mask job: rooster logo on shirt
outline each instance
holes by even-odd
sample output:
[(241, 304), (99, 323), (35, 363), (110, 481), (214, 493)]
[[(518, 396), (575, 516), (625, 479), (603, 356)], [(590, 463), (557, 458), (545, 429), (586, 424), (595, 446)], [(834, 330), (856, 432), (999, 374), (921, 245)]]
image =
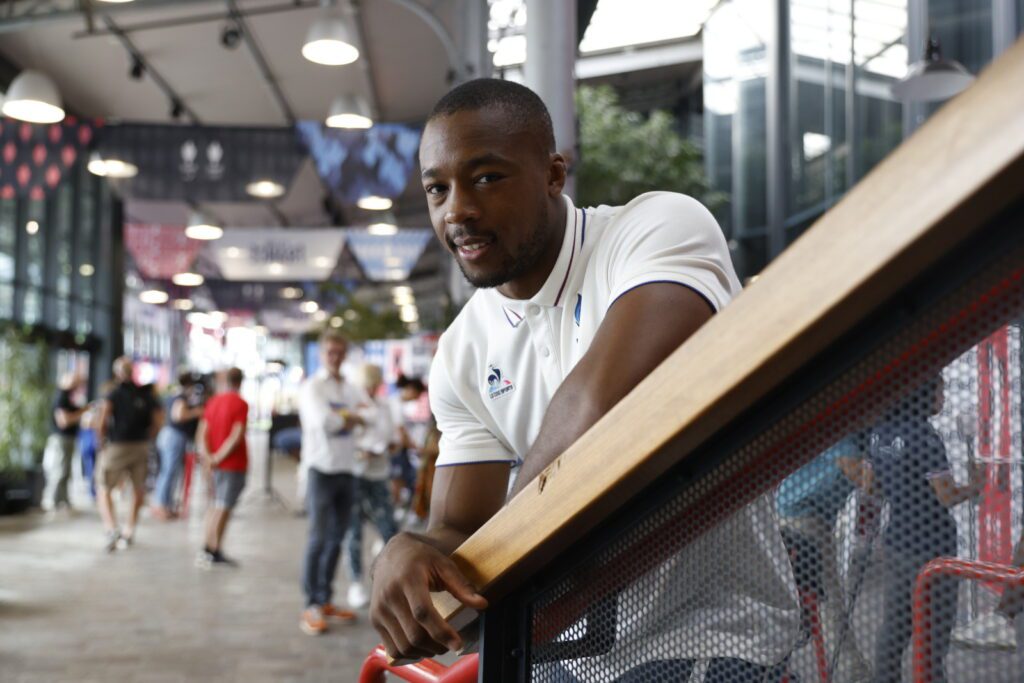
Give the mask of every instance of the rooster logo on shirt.
[(503, 377), (501, 370), (492, 364), (489, 368), (490, 370), (486, 378), (488, 389), (488, 394), (491, 399), (495, 399), (514, 390), (514, 384), (510, 379)]

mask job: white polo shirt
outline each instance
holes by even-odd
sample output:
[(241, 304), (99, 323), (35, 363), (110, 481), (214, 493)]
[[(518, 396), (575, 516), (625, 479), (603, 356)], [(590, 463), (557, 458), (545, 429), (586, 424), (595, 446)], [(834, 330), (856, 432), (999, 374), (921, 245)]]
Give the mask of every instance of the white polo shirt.
[(312, 468), (323, 474), (352, 473), (356, 471), (355, 447), (360, 430), (346, 430), (338, 411), (344, 409), (362, 415), (373, 409), (371, 400), (362, 389), (348, 382), (331, 377), (325, 369), (321, 368), (302, 383), (299, 393), (299, 412), (302, 431), (301, 460), (303, 468)]
[[(741, 291), (723, 234), (710, 212), (695, 199), (675, 193), (656, 192), (641, 195), (625, 206), (577, 209), (567, 197), (567, 223), (561, 252), (548, 279), (531, 300), (510, 300), (494, 289), (477, 290), (442, 337), (430, 373), (430, 401), (441, 435), (438, 466), (500, 461), (518, 465), (538, 435), (548, 405), (562, 382), (588, 349), (609, 307), (623, 294), (646, 283), (673, 282), (694, 290), (717, 312)], [(696, 545), (715, 545), (710, 555), (702, 551), (699, 563), (680, 559), (668, 563), (673, 583), (711, 592), (689, 621), (677, 619), (670, 632), (685, 630), (691, 651), (674, 655), (692, 657), (737, 657), (772, 665), (785, 655), (799, 626), (799, 614), (786, 552), (778, 535), (771, 503), (767, 496), (734, 517), (719, 533), (711, 532)], [(620, 623), (619, 643), (629, 642), (632, 636), (655, 637), (666, 634), (663, 617), (653, 613)], [(609, 667), (616, 668), (615, 649), (608, 656)], [(684, 600), (689, 592), (676, 590), (672, 593)], [(652, 605), (662, 602), (648, 595)], [(708, 620), (709, 607), (716, 615)]]

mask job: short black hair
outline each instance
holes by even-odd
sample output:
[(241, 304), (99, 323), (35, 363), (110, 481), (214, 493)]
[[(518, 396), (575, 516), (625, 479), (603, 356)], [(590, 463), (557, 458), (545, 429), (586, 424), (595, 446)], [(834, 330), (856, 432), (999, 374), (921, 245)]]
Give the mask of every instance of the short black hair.
[(490, 107), (501, 109), (508, 117), (517, 131), (528, 131), (536, 135), (547, 152), (555, 152), (556, 148), (552, 122), (547, 107), (537, 94), (525, 86), (509, 81), (490, 78), (481, 78), (468, 81), (457, 86), (451, 90), (438, 101), (428, 117), (427, 122), (463, 111), (474, 111)]
[(417, 377), (408, 377), (403, 374), (399, 374), (396, 380), (396, 388), (401, 389), (410, 388), (418, 392), (424, 392), (426, 388), (422, 380)]

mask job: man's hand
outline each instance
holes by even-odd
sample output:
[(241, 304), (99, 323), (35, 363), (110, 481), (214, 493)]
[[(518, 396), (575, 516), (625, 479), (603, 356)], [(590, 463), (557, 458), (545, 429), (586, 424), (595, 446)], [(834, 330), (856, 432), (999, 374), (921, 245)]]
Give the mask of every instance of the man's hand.
[(371, 622), (382, 637), (386, 651), (391, 657), (427, 658), (461, 648), (462, 640), (458, 633), (445, 621), (433, 606), (430, 593), (444, 590), (467, 606), (477, 610), (484, 610), (488, 603), (465, 578), (451, 559), (424, 538), (402, 532), (390, 541), (376, 561), (373, 576), (373, 592), (370, 613)]

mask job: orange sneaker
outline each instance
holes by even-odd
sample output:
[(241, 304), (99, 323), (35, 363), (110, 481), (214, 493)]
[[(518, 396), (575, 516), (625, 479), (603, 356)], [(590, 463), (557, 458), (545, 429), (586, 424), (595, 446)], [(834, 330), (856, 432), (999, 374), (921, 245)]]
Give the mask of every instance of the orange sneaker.
[(324, 611), (318, 606), (314, 605), (306, 609), (302, 614), (300, 621), (300, 628), (308, 635), (320, 635), (327, 631), (327, 624), (324, 615)]
[(322, 607), (322, 614), (327, 617), (336, 619), (346, 623), (351, 623), (357, 620), (357, 615), (352, 611), (341, 609), (336, 605), (329, 603)]

